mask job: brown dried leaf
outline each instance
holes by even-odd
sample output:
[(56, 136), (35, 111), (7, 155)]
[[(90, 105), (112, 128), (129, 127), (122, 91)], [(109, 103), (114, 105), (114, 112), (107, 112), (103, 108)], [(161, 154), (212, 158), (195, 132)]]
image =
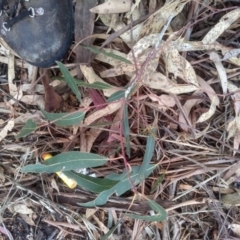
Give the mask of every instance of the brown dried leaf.
[(240, 53), (240, 49), (230, 49), (229, 51), (225, 52), (223, 58), (222, 57), (221, 61), (227, 60), (234, 57), (238, 56)]
[(44, 86), (45, 94), (45, 110), (48, 112), (54, 112), (62, 109), (63, 104), (63, 100), (62, 97), (57, 94), (52, 86), (49, 85), (49, 78), (47, 74), (47, 72), (45, 72), (42, 78), (42, 82)]
[[(94, 58), (102, 62), (107, 63), (110, 65), (115, 66), (117, 66), (123, 63), (123, 62), (119, 60), (106, 55), (101, 53), (100, 53)], [(127, 54), (121, 52), (117, 50), (107, 48), (103, 48), (102, 50), (108, 53), (112, 53), (123, 58), (127, 59)], [(99, 49), (101, 49), (98, 46), (94, 46), (94, 48)]]
[(238, 66), (240, 66), (240, 58), (236, 57), (233, 57), (229, 59), (230, 62)]
[(164, 59), (166, 64), (167, 70), (167, 72), (172, 73), (173, 73), (175, 77), (179, 77), (189, 84), (192, 84), (197, 87), (199, 86), (195, 72), (193, 68), (189, 62), (179, 54), (178, 50), (166, 48), (165, 50), (164, 48)]
[(200, 77), (198, 76), (197, 78), (202, 90), (203, 91), (207, 94), (211, 101), (211, 105), (209, 110), (205, 113), (203, 113), (200, 117), (197, 122), (203, 122), (207, 120), (211, 117), (212, 117), (216, 110), (216, 108), (219, 104), (220, 102), (218, 97), (213, 88), (204, 80)]
[(229, 12), (223, 16), (220, 20), (206, 35), (203, 39), (202, 42), (205, 44), (210, 44), (215, 42), (219, 36), (235, 22), (240, 16), (240, 9), (238, 8)]
[[(126, 26), (126, 25), (119, 16), (119, 14), (112, 14), (110, 15), (106, 14), (104, 15), (100, 14), (99, 16), (102, 21), (105, 25), (109, 27), (108, 33), (111, 29), (114, 29), (114, 31), (117, 31), (121, 29)], [(123, 33), (120, 37), (124, 42), (130, 46), (138, 40), (140, 32), (142, 28), (142, 24), (139, 24), (136, 26), (131, 30), (129, 30)]]
[(130, 13), (131, 15), (134, 11), (134, 10), (139, 8), (139, 3), (140, 5), (141, 0), (135, 0), (135, 3), (132, 5)]
[(215, 91), (208, 82), (201, 78), (202, 77), (197, 76), (197, 79), (200, 85), (202, 91), (206, 93), (210, 99), (212, 101), (210, 102), (214, 102), (218, 107), (220, 102), (220, 101), (218, 96)]
[(90, 9), (91, 12), (99, 14), (109, 14), (118, 13), (122, 13), (130, 11), (131, 7), (131, 1), (129, 0), (117, 0), (119, 1), (113, 0), (108, 0), (108, 1), (95, 7)]
[(228, 132), (227, 140), (228, 140), (232, 137), (235, 136), (235, 135), (237, 131), (237, 127), (235, 118), (229, 122), (227, 126), (227, 129), (226, 129)]
[(228, 141), (231, 137), (235, 136), (236, 133), (238, 129), (236, 121), (237, 121), (236, 117), (228, 123), (227, 128), (226, 130), (228, 131), (228, 135), (227, 139)]
[(236, 116), (240, 116), (240, 95), (239, 88), (232, 83), (228, 81), (228, 87), (227, 85), (229, 93), (231, 93), (236, 92), (233, 94), (231, 94), (231, 98), (232, 98), (234, 104), (234, 108)]
[(19, 115), (15, 120), (15, 124), (24, 124), (30, 119), (31, 119), (35, 122), (40, 124), (45, 122), (46, 121), (42, 119), (42, 115), (41, 111), (37, 111), (33, 113), (29, 113), (19, 114)]
[(13, 131), (12, 130), (15, 125), (14, 119), (10, 119), (6, 125), (0, 132), (0, 142), (6, 137), (9, 131)]
[(188, 93), (197, 90), (197, 87), (193, 85), (177, 84), (172, 81), (169, 79), (164, 75), (158, 72), (154, 72), (150, 77), (149, 79), (142, 79), (143, 83), (144, 84), (150, 88), (154, 89), (158, 89), (168, 93), (177, 94)]
[(94, 112), (88, 116), (86, 118), (84, 122), (87, 125), (89, 125), (95, 121), (103, 117), (111, 114), (118, 110), (122, 106), (122, 102), (120, 101), (112, 103), (111, 103), (106, 106), (105, 108), (98, 110), (95, 112)]
[(54, 189), (59, 193), (60, 193), (59, 188), (57, 184), (55, 179), (53, 177), (51, 180), (51, 185), (53, 189)]
[(10, 52), (8, 56), (8, 77), (9, 91), (12, 96), (17, 99), (19, 100), (21, 99), (15, 96), (20, 96), (19, 91), (17, 87), (13, 82), (13, 81), (15, 78), (14, 61), (15, 63), (14, 59), (14, 55)]
[(5, 182), (5, 179), (4, 170), (1, 166), (0, 169), (0, 182), (1, 184)]
[(97, 208), (93, 208), (92, 210), (92, 208), (88, 208), (87, 210), (86, 208), (86, 218), (88, 219), (89, 218), (97, 212), (99, 210)]
[(14, 210), (14, 212), (24, 214), (31, 214), (33, 213), (32, 209), (28, 208), (25, 204), (15, 204), (13, 208)]
[[(34, 91), (35, 93), (39, 93), (43, 94), (44, 92), (44, 88), (42, 84), (37, 84), (35, 85), (34, 86)], [(25, 92), (31, 92), (32, 88), (32, 84), (22, 84), (22, 91)], [(22, 99), (21, 100), (22, 102)]]
[[(188, 117), (193, 106), (194, 106), (202, 101), (203, 100), (197, 99), (190, 99), (186, 101), (183, 106), (183, 111), (185, 112), (185, 116), (187, 116)], [(188, 129), (188, 124), (182, 112), (179, 115), (179, 124), (182, 129), (186, 132), (188, 132), (189, 128)], [(194, 96), (199, 96), (201, 93), (201, 91), (199, 90), (195, 92), (191, 95)], [(191, 122), (191, 120), (189, 117), (189, 122)]]
[(159, 33), (161, 29), (167, 21), (169, 18), (171, 14), (171, 16), (175, 16), (180, 12), (181, 12), (186, 3), (190, 1), (188, 0), (183, 1), (179, 0), (175, 0), (175, 1), (166, 2), (166, 4), (162, 7), (155, 13), (149, 17), (149, 18), (144, 25), (142, 29), (140, 34), (140, 38), (142, 38), (147, 35), (155, 33)]
[(234, 233), (240, 237), (240, 225), (238, 224), (233, 223), (229, 225), (229, 227)]
[(226, 94), (227, 92), (227, 88), (228, 84), (227, 75), (220, 58), (218, 54), (214, 52), (212, 52), (208, 55), (210, 55), (210, 61), (211, 59), (214, 63), (216, 67), (221, 84), (223, 92), (223, 94)]
[(233, 153), (234, 156), (236, 154), (236, 150), (240, 149), (239, 148), (240, 142), (240, 131), (238, 130), (235, 135), (234, 138), (234, 149), (235, 149)]
[[(87, 131), (82, 134), (81, 133), (80, 142), (80, 148), (82, 152), (90, 152), (94, 142), (95, 142), (96, 139), (102, 131), (102, 129), (96, 129), (94, 128)], [(98, 124), (104, 122), (100, 120), (98, 123)]]
[(30, 105), (36, 105), (34, 106), (38, 105), (42, 108), (44, 108), (45, 102), (45, 100), (43, 96), (41, 95), (25, 95), (21, 98), (21, 102), (23, 102)]
[(31, 216), (32, 216), (32, 214), (29, 216), (25, 214), (20, 214), (21, 218), (28, 224), (31, 226), (35, 226), (35, 224)]
[[(16, 103), (17, 101), (15, 100), (21, 100), (21, 99), (23, 95), (22, 87), (20, 86), (17, 91), (18, 92), (14, 94), (16, 95), (11, 95), (13, 96), (13, 99), (10, 99), (8, 102), (8, 104), (12, 105)], [(12, 94), (13, 94), (13, 90), (14, 91), (12, 87)]]
[(159, 57), (161, 53), (161, 52), (157, 50), (156, 54), (154, 55), (150, 61), (149, 60), (144, 70), (143, 69), (143, 73), (141, 77), (142, 81), (148, 81), (157, 68), (159, 61)]
[(184, 51), (202, 51), (211, 50), (222, 51), (223, 53), (227, 52), (231, 50), (231, 48), (225, 46), (220, 44), (221, 43), (216, 42), (208, 44), (204, 44), (203, 42), (199, 41), (187, 41), (181, 38), (178, 39), (170, 43), (169, 48), (175, 48), (179, 51), (181, 52)]
[(113, 77), (125, 74), (128, 76), (132, 76), (135, 71), (136, 70), (134, 65), (122, 63), (118, 64), (120, 65), (115, 66), (115, 67), (108, 70), (106, 70), (102, 72), (101, 73), (101, 77), (104, 78)]
[(158, 107), (163, 110), (165, 110), (171, 107), (175, 106), (176, 103), (175, 102), (174, 98), (168, 95), (164, 94), (163, 94), (159, 96), (156, 95), (152, 93), (153, 94), (148, 94), (148, 97), (153, 101), (157, 101), (158, 103)]
[(136, 59), (142, 55), (148, 49), (152, 46), (154, 46), (158, 40), (158, 34), (151, 34), (147, 36), (146, 36), (141, 39), (133, 46), (132, 51), (129, 52), (127, 56), (127, 59), (133, 63), (134, 63), (133, 52)]
[[(155, 34), (151, 34), (153, 35), (147, 36), (137, 42), (127, 56), (127, 59), (131, 61), (134, 64), (128, 64), (122, 63), (111, 69), (103, 72), (101, 74), (102, 77), (111, 77), (120, 75), (125, 74), (131, 77), (136, 70), (136, 66), (139, 70), (143, 64), (146, 60), (151, 52), (150, 46), (154, 46), (155, 45), (157, 40), (157, 35)], [(156, 70), (158, 64), (158, 60), (160, 56), (161, 52), (159, 47), (155, 52), (152, 57), (148, 62), (143, 72), (142, 78), (145, 82), (146, 81), (150, 78), (151, 74)], [(136, 59), (136, 65), (135, 65), (133, 57), (133, 52)]]
[[(100, 222), (100, 220), (97, 216), (93, 215), (92, 216), (93, 218), (97, 223), (99, 227), (103, 232), (104, 233), (106, 234), (109, 230), (104, 224), (101, 220)], [(111, 235), (109, 238), (110, 240), (114, 240), (114, 239)]]
[(203, 122), (207, 120), (211, 117), (212, 117), (216, 110), (216, 100), (214, 100), (218, 98), (216, 96), (211, 103), (209, 110), (201, 115), (197, 122), (198, 123)]
[[(99, 82), (107, 84), (104, 80), (103, 80), (96, 74), (92, 68), (93, 67), (89, 67), (85, 65), (80, 65), (80, 68), (83, 74), (89, 83)], [(105, 89), (103, 90), (104, 96), (110, 97), (108, 96), (110, 96), (114, 93), (119, 90), (115, 87), (109, 89)]]
[(224, 205), (233, 206), (233, 205), (238, 206), (240, 205), (240, 197), (239, 193), (236, 192), (232, 194), (223, 195), (222, 198), (222, 202)]

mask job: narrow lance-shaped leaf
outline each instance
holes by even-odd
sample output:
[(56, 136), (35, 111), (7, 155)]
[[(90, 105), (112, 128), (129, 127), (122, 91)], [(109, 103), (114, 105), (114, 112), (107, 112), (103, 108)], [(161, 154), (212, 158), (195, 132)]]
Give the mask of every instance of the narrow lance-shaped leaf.
[(75, 170), (81, 168), (85, 168), (101, 166), (105, 164), (108, 160), (108, 159), (102, 156), (96, 154), (81, 152), (73, 151), (69, 151), (71, 152), (67, 152), (59, 154), (51, 158), (44, 162), (46, 164), (30, 164), (26, 166), (21, 169), (22, 172), (34, 172), (38, 173), (43, 172), (51, 173), (59, 171), (66, 171)]
[(130, 139), (129, 134), (130, 136), (130, 130), (128, 116), (128, 108), (127, 104), (125, 104), (123, 112), (123, 121), (122, 119), (123, 126), (123, 131), (126, 143), (126, 151), (129, 158), (130, 156)]
[(52, 122), (53, 120), (55, 125), (56, 124), (58, 126), (71, 126), (79, 123), (84, 119), (85, 115), (85, 113), (84, 112), (80, 112), (66, 113), (49, 113), (44, 110), (40, 108), (41, 111), (45, 117), (47, 119)]
[(57, 61), (57, 63), (66, 81), (73, 92), (76, 96), (79, 101), (80, 103), (81, 101), (81, 95), (77, 85), (74, 79), (71, 75), (67, 68), (62, 63)]
[[(132, 171), (130, 177), (131, 181), (129, 181), (129, 177), (125, 170), (121, 175), (113, 174), (110, 175), (106, 178), (114, 180), (119, 180), (119, 183), (118, 183), (110, 189), (105, 191), (101, 192), (96, 199), (90, 202), (86, 203), (77, 203), (81, 206), (88, 207), (92, 207), (104, 205), (107, 201), (110, 196), (115, 193), (119, 196), (120, 196), (124, 193), (132, 188), (132, 184), (133, 182), (135, 186), (139, 183), (137, 179), (139, 170), (141, 168), (134, 166), (136, 167), (132, 167)], [(152, 172), (155, 169), (156, 165), (149, 165), (145, 172), (145, 178), (149, 176)]]
[(113, 87), (108, 84), (100, 82), (96, 82), (89, 84), (91, 83), (87, 83), (83, 81), (81, 81), (76, 79), (76, 81), (75, 79), (77, 85), (83, 87), (91, 88), (99, 90), (107, 89), (111, 89), (109, 88)]
[(149, 165), (154, 153), (155, 141), (154, 136), (150, 135), (147, 139), (147, 143), (145, 152), (144, 156), (143, 161), (140, 168), (138, 175), (139, 174), (138, 178), (141, 183), (144, 179), (144, 173)]
[(102, 240), (109, 240), (107, 239), (111, 236), (112, 232), (113, 234), (114, 232), (117, 228), (119, 225), (120, 223), (121, 225), (121, 220), (118, 220), (118, 221), (114, 227), (107, 232), (104, 236), (99, 239)]
[[(74, 77), (74, 79), (76, 83), (79, 87), (84, 87), (94, 89), (100, 90), (107, 89), (109, 89), (113, 87), (109, 85), (110, 84), (100, 82), (88, 83), (81, 80), (75, 79)], [(61, 81), (65, 81), (65, 78), (61, 77), (56, 77), (54, 78)]]
[(141, 220), (150, 221), (154, 221), (158, 222), (161, 221), (166, 220), (167, 216), (167, 214), (164, 208), (163, 208), (159, 205), (153, 201), (148, 199), (148, 202), (150, 206), (153, 210), (157, 212), (156, 215), (150, 216), (145, 216), (134, 214), (125, 214), (128, 216), (132, 218)]
[(132, 64), (130, 60), (129, 62), (129, 60), (115, 54), (106, 52), (107, 51), (100, 50), (96, 48), (89, 46), (81, 44), (80, 44), (82, 47), (88, 50), (89, 50), (94, 53), (99, 54), (101, 53), (102, 54), (113, 58), (121, 61), (128, 64)]
[(38, 128), (35, 122), (31, 119), (29, 119), (21, 130), (20, 132), (17, 136), (17, 138), (19, 138), (24, 137), (33, 132)]
[(159, 178), (158, 178), (154, 184), (150, 193), (151, 194), (153, 194), (157, 188), (158, 188), (160, 184), (163, 180), (165, 176), (165, 172), (164, 174), (161, 174)]
[(120, 100), (120, 99), (124, 98), (128, 99), (131, 94), (133, 93), (136, 88), (137, 85), (135, 84), (130, 87), (129, 86), (125, 87), (125, 89), (124, 90), (120, 90), (114, 93), (109, 97), (107, 101), (108, 103)]
[(120, 100), (120, 99), (124, 98), (125, 94), (125, 91), (127, 90), (120, 90), (114, 93), (109, 97), (107, 101), (108, 103)]
[(65, 175), (70, 178), (75, 180), (78, 184), (80, 186), (83, 188), (92, 192), (99, 193), (103, 191), (107, 190), (111, 188), (118, 183), (118, 181), (107, 179), (97, 178), (85, 175), (80, 173), (72, 172), (64, 172)]

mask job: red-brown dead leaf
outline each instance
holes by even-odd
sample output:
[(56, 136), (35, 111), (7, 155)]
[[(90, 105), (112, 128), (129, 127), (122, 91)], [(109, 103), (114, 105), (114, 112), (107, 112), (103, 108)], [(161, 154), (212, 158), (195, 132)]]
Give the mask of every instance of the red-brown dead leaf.
[(55, 92), (53, 87), (49, 85), (49, 79), (47, 75), (48, 74), (44, 74), (42, 78), (42, 82), (44, 86), (45, 92), (45, 110), (48, 112), (53, 112), (58, 111), (62, 108), (63, 104), (63, 100), (61, 96), (60, 96)]

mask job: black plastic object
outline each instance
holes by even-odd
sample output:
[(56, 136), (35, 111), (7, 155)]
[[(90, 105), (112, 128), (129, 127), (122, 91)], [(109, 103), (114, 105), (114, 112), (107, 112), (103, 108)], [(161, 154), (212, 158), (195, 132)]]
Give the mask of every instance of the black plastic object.
[(72, 0), (28, 0), (30, 1), (22, 0), (0, 0), (0, 35), (11, 48), (25, 61), (33, 65), (44, 68), (54, 65), (57, 60), (59, 61), (63, 58), (70, 46), (72, 40), (73, 26), (73, 11)]

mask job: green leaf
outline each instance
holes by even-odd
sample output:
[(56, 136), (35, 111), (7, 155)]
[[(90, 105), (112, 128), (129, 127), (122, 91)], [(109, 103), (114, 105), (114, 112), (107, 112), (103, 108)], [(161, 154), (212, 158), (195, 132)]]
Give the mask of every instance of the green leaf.
[(78, 184), (80, 186), (83, 188), (92, 192), (99, 193), (106, 190), (111, 188), (119, 182), (117, 181), (116, 181), (108, 179), (97, 178), (74, 172), (64, 172), (65, 175), (70, 178), (75, 180)]
[(128, 116), (128, 108), (127, 104), (125, 104), (123, 112), (123, 118), (122, 122), (123, 126), (123, 133), (125, 138), (126, 144), (126, 151), (129, 158), (131, 154), (130, 153), (130, 130)]
[(101, 166), (105, 164), (108, 160), (108, 159), (102, 156), (96, 154), (81, 152), (73, 151), (69, 151), (71, 152), (67, 152), (59, 154), (49, 159), (44, 162), (46, 164), (30, 164), (22, 168), (21, 171), (26, 173), (27, 172), (34, 172), (38, 173), (43, 172), (51, 173), (59, 171), (66, 171), (75, 170), (81, 168), (85, 168)]
[[(87, 83), (81, 80), (75, 79), (74, 77), (74, 79), (76, 83), (79, 87), (84, 87), (94, 89), (100, 90), (113, 88), (112, 87), (112, 86), (106, 83), (99, 82), (95, 82), (90, 84), (91, 83)], [(61, 77), (55, 77), (55, 79), (57, 79), (61, 81), (65, 81), (65, 78)]]
[(76, 83), (78, 86), (90, 88), (99, 90), (108, 89), (112, 88), (112, 86), (108, 84), (100, 82), (95, 82), (90, 84), (80, 80), (75, 79)]
[(132, 218), (141, 220), (150, 221), (154, 221), (158, 222), (161, 221), (166, 220), (167, 216), (167, 214), (164, 208), (163, 208), (159, 205), (153, 201), (148, 199), (149, 206), (156, 212), (157, 212), (157, 214), (153, 216), (143, 216), (135, 214), (125, 214), (128, 216)]
[(125, 91), (127, 90), (120, 90), (114, 93), (109, 97), (107, 101), (108, 103), (112, 102), (117, 101), (125, 97)]
[(68, 84), (68, 85), (76, 96), (79, 101), (80, 103), (81, 101), (81, 95), (77, 85), (74, 79), (71, 75), (67, 68), (60, 62), (56, 61), (65, 79)]
[(52, 122), (53, 121), (58, 126), (71, 126), (79, 123), (84, 119), (85, 115), (85, 113), (83, 112), (63, 113), (49, 113), (44, 110), (40, 108), (41, 111), (45, 117), (47, 119)]
[(126, 89), (120, 90), (114, 93), (109, 97), (107, 101), (108, 103), (120, 100), (122, 98), (130, 99), (129, 98), (130, 96), (136, 88), (136, 84), (135, 84), (130, 87), (128, 86), (124, 88)]
[(164, 174), (161, 174), (159, 178), (158, 178), (154, 184), (150, 193), (151, 194), (153, 194), (158, 187), (159, 185), (163, 180), (165, 176), (165, 172)]
[[(119, 181), (123, 179), (127, 176), (126, 171), (125, 169), (123, 172), (123, 173), (120, 174), (112, 173), (106, 176), (105, 179), (110, 179), (115, 181)], [(136, 166), (132, 168), (133, 172), (136, 171), (136, 169), (135, 171)]]
[[(126, 170), (119, 176), (117, 178), (116, 174), (112, 174), (106, 178), (114, 180), (119, 180), (119, 183), (118, 183), (110, 189), (105, 191), (101, 192), (95, 200), (85, 203), (77, 203), (81, 206), (88, 207), (92, 207), (104, 205), (107, 201), (110, 196), (115, 193), (119, 196), (121, 195), (132, 188), (132, 184), (136, 185), (140, 183), (137, 178), (138, 178), (138, 174), (140, 167), (136, 166), (132, 167), (132, 171), (130, 175), (131, 182), (130, 183), (128, 175), (126, 171)], [(145, 174), (145, 178), (149, 176), (155, 168), (158, 165), (151, 165), (146, 169)]]
[(33, 132), (38, 128), (35, 122), (31, 119), (29, 119), (21, 130), (20, 132), (17, 136), (17, 138), (19, 138), (24, 137)]
[(92, 52), (96, 54), (102, 54), (113, 58), (121, 61), (128, 64), (132, 64), (132, 62), (122, 57), (115, 54), (106, 52), (107, 51), (102, 50), (89, 46), (81, 44), (80, 44), (82, 47), (86, 49), (91, 51)]
[(114, 227), (107, 232), (104, 236), (99, 239), (102, 240), (107, 240), (110, 236), (117, 228), (118, 226), (121, 222), (121, 220), (119, 220)]
[(142, 164), (141, 163), (141, 167), (138, 174), (139, 174), (139, 180), (140, 182), (144, 180), (144, 173), (146, 169), (149, 165), (154, 153), (155, 144), (155, 140), (154, 136), (150, 135), (147, 139), (147, 143), (145, 152)]

